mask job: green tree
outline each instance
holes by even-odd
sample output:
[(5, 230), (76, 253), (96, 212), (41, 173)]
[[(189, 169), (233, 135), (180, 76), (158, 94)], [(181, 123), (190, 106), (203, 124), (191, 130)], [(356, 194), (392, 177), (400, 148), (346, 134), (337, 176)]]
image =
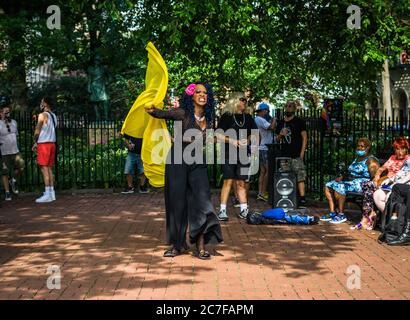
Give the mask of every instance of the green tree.
[[(6, 80), (21, 91), (13, 89), (13, 97), (25, 97), (23, 70), (52, 58), (55, 68), (62, 70), (86, 70), (98, 53), (114, 76), (112, 88), (116, 103), (128, 104), (134, 94), (129, 91), (128, 80), (132, 80), (140, 92), (144, 77), (146, 61), (145, 45), (152, 40), (167, 62), (170, 76), (170, 86), (181, 91), (186, 84), (194, 80), (203, 79), (210, 81), (218, 92), (226, 90), (241, 90), (246, 86), (252, 86), (256, 95), (261, 96), (295, 90), (305, 91), (308, 96), (317, 91), (334, 92), (361, 102), (376, 94), (376, 83), (380, 78), (383, 63), (387, 60), (394, 64), (400, 51), (410, 43), (409, 28), (409, 6), (406, 0), (387, 1), (377, 0), (370, 2), (359, 0), (354, 3), (361, 8), (361, 29), (349, 30), (345, 24), (349, 15), (346, 11), (351, 2), (345, 0), (337, 1), (314, 0), (310, 1), (230, 0), (212, 0), (208, 1), (134, 0), (103, 1), (99, 0), (36, 1), (36, 5), (26, 5), (26, 1), (1, 1), (0, 7), (5, 11), (0, 22), (0, 61), (7, 61)], [(62, 14), (62, 30), (47, 30), (46, 25), (46, 8), (50, 3), (60, 6)]]

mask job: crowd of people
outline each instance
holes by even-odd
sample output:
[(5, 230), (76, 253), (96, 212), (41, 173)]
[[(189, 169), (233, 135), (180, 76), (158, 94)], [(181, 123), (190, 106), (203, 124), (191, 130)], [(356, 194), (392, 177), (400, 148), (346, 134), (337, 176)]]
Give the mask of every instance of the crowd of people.
[[(159, 109), (154, 106), (146, 106), (146, 112), (152, 117), (182, 122), (182, 132), (173, 136), (173, 143), (181, 139), (182, 151), (189, 150), (195, 162), (183, 158), (181, 163), (175, 159), (174, 144), (169, 152), (165, 168), (165, 197), (167, 242), (172, 246), (164, 253), (164, 257), (175, 257), (194, 246), (197, 258), (208, 259), (212, 256), (206, 248), (207, 243), (220, 243), (223, 239), (220, 221), (229, 221), (228, 202), (232, 189), (234, 194), (234, 205), (239, 208), (238, 217), (245, 220), (249, 213), (249, 186), (251, 175), (259, 175), (257, 200), (268, 202), (268, 195), (269, 145), (276, 144), (281, 145), (282, 156), (290, 159), (290, 169), (296, 176), (299, 206), (306, 206), (305, 190), (306, 170), (304, 161), (308, 138), (305, 120), (296, 115), (298, 104), (294, 101), (288, 101), (284, 107), (282, 119), (271, 117), (269, 105), (264, 101), (249, 108), (249, 102), (253, 103), (251, 90), (230, 93), (216, 121), (216, 110), (214, 94), (209, 83), (197, 82), (188, 86), (173, 108)], [(395, 152), (383, 165), (371, 152), (372, 142), (366, 138), (361, 138), (357, 141), (355, 158), (345, 173), (326, 183), (324, 192), (329, 204), (329, 212), (319, 219), (336, 224), (346, 222), (345, 203), (348, 192), (363, 194), (363, 216), (361, 222), (351, 228), (355, 230), (373, 230), (391, 194), (404, 203), (410, 202), (410, 168), (409, 142), (401, 136), (393, 142)], [(37, 161), (42, 173), (45, 189), (43, 195), (35, 201), (41, 203), (55, 201), (53, 168), (56, 157), (56, 137), (57, 117), (52, 111), (52, 101), (45, 96), (41, 101), (37, 125), (35, 129), (33, 150), (37, 155)], [(12, 200), (12, 193), (18, 193), (18, 180), (24, 168), (24, 161), (19, 151), (17, 141), (18, 130), (16, 121), (12, 119), (9, 103), (4, 103), (0, 111), (0, 147), (2, 159), (2, 179), (6, 201)], [(205, 152), (203, 147), (197, 148), (198, 144), (205, 145), (210, 141), (206, 132), (210, 129), (216, 129), (211, 143), (218, 142), (221, 146), (223, 184), (220, 193), (219, 211), (215, 210), (212, 203)], [(126, 178), (126, 187), (122, 194), (134, 193), (134, 177), (139, 176), (139, 193), (149, 193), (148, 182), (144, 175), (144, 168), (141, 158), (142, 139), (124, 136), (124, 142), (128, 152), (124, 173)], [(401, 234), (388, 244), (410, 244), (410, 223)], [(259, 160), (258, 169), (252, 168), (251, 158), (256, 154)], [(187, 139), (183, 134), (189, 130), (196, 130), (197, 134)], [(397, 216), (398, 212), (393, 212), (392, 219)], [(410, 217), (410, 205), (406, 214)], [(256, 150), (252, 141), (257, 141)]]

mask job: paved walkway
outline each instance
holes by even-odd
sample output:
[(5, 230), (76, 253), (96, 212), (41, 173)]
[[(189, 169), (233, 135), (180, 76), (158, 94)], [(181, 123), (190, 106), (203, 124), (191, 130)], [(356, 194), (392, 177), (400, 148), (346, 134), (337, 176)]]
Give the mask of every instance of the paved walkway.
[[(376, 240), (379, 232), (351, 231), (348, 224), (334, 225), (323, 223), (313, 226), (253, 226), (235, 217), (233, 208), (228, 208), (232, 220), (222, 223), (224, 243), (211, 249), (212, 259), (205, 262), (187, 254), (170, 259), (161, 257), (167, 247), (164, 243), (165, 234), (164, 203), (161, 192), (144, 195), (138, 194), (125, 196), (120, 194), (90, 195), (62, 195), (52, 204), (36, 205), (32, 196), (1, 204), (0, 214), (0, 299), (410, 299), (410, 248), (381, 246)], [(61, 289), (47, 289), (47, 269), (54, 265), (59, 266), (61, 273)], [(361, 279), (352, 280), (358, 270), (351, 274), (348, 268), (354, 264), (360, 268)], [(252, 204), (254, 209), (266, 209), (267, 205), (253, 200)], [(326, 209), (317, 207), (310, 210), (317, 215), (324, 213)], [(361, 287), (361, 289), (348, 289), (347, 283)], [(358, 214), (351, 211), (350, 218), (359, 219)], [(216, 206), (219, 199), (216, 194), (213, 198)]]

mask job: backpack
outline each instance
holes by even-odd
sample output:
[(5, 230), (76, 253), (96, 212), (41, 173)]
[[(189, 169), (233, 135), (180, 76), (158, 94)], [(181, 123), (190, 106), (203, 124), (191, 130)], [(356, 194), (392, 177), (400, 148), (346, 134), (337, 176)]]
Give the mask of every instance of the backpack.
[[(383, 212), (381, 216), (381, 229), (382, 233), (377, 240), (380, 242), (388, 242), (393, 240), (403, 233), (404, 229), (406, 225), (406, 206), (403, 198), (395, 193), (391, 193), (386, 204), (385, 210)], [(393, 212), (397, 213), (397, 219), (392, 220), (391, 217)]]
[(290, 210), (286, 212), (283, 208), (273, 208), (265, 211), (261, 213), (257, 212), (250, 212), (247, 216), (247, 224), (269, 224), (273, 225), (278, 224), (285, 224), (308, 225), (315, 224), (318, 222), (318, 218), (313, 216), (308, 215), (306, 209)]

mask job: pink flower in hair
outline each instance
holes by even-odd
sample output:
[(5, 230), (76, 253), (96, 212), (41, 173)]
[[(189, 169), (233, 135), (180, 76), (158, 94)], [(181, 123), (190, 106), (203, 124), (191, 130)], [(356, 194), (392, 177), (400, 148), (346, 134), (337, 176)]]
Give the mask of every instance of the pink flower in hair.
[(185, 93), (190, 96), (192, 96), (195, 92), (196, 84), (192, 83), (193, 84), (188, 85), (186, 89), (185, 88)]

